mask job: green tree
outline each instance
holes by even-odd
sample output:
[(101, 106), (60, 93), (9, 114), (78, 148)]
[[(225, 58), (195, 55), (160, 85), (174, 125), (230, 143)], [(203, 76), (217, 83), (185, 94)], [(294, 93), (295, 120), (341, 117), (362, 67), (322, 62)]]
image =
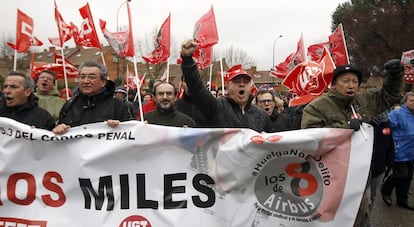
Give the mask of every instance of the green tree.
[(385, 61), (392, 58), (400, 58), (403, 51), (414, 49), (414, 1), (406, 0), (350, 0), (352, 1), (340, 4), (332, 15), (332, 31), (341, 23), (343, 24), (345, 36), (351, 63), (355, 65), (363, 71), (365, 76), (378, 76), (382, 75), (382, 69)]

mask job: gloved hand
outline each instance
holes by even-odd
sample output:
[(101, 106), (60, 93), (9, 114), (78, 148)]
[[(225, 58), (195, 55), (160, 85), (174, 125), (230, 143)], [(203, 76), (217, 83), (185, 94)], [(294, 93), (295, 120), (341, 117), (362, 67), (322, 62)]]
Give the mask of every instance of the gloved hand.
[(400, 59), (390, 59), (392, 60), (388, 60), (384, 65), (384, 69), (388, 71), (391, 75), (397, 75), (404, 71), (404, 68), (402, 64), (401, 63)]
[(354, 118), (349, 121), (350, 129), (355, 129), (353, 130), (358, 131), (360, 128), (362, 123), (361, 120), (357, 119), (358, 118)]

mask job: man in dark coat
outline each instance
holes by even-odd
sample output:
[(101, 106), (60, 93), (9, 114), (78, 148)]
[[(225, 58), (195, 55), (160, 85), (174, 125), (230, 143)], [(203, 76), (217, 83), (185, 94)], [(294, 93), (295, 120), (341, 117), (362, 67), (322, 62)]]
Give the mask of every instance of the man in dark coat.
[(116, 127), (120, 121), (125, 121), (133, 119), (127, 108), (122, 101), (113, 97), (115, 87), (113, 82), (107, 79), (108, 73), (106, 67), (99, 63), (94, 61), (86, 61), (79, 66), (79, 94), (72, 97), (69, 101), (65, 103), (60, 112), (59, 116), (58, 125), (53, 130), (54, 133), (59, 134), (65, 134), (70, 127), (79, 126), (85, 124), (105, 121), (111, 127)]
[(38, 98), (33, 94), (34, 86), (34, 82), (28, 77), (24, 74), (16, 71), (11, 71), (5, 80), (3, 89), (4, 97), (1, 101), (0, 108), (0, 117), (5, 117), (10, 118), (33, 127), (50, 130), (51, 130), (55, 127), (54, 121), (51, 115), (44, 109), (38, 106)]
[(196, 49), (197, 45), (193, 40), (187, 40), (182, 44), (181, 53), (183, 61), (181, 66), (186, 84), (187, 83), (190, 95), (194, 103), (207, 119), (208, 123), (210, 127), (230, 128), (249, 128), (259, 132), (270, 132), (270, 119), (264, 111), (251, 103), (253, 97), (251, 94), (251, 75), (247, 72), (241, 69), (241, 66), (233, 67), (230, 74), (229, 73), (227, 88), (228, 93), (227, 97), (215, 98), (206, 87), (201, 80), (199, 71), (196, 62), (193, 60), (192, 55)]
[(192, 118), (182, 113), (176, 109), (176, 97), (177, 93), (174, 85), (168, 82), (163, 82), (154, 86), (154, 100), (156, 104), (156, 110), (144, 114), (144, 119), (147, 123), (160, 125), (182, 127), (195, 127), (195, 123)]

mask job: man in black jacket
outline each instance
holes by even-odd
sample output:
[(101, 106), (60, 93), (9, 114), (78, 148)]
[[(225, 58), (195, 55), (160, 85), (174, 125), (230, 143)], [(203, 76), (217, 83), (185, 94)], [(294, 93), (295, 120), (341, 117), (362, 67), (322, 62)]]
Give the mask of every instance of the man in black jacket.
[(228, 79), (227, 89), (228, 93), (227, 97), (215, 98), (201, 81), (200, 74), (198, 70), (197, 65), (192, 56), (197, 47), (196, 43), (192, 40), (187, 40), (182, 45), (181, 53), (183, 61), (181, 66), (185, 80), (188, 86), (189, 92), (193, 102), (204, 115), (207, 119), (208, 123), (210, 127), (231, 128), (249, 128), (259, 132), (271, 132), (270, 120), (265, 111), (251, 104), (253, 97), (251, 94), (251, 75), (240, 67), (232, 69)]
[(85, 124), (105, 121), (111, 127), (116, 127), (120, 121), (125, 121), (133, 119), (127, 108), (122, 101), (113, 97), (115, 87), (113, 82), (107, 79), (108, 73), (106, 67), (95, 61), (86, 61), (79, 66), (79, 94), (71, 98), (62, 108), (59, 115), (58, 125), (53, 130), (54, 133), (59, 134), (65, 134), (70, 127), (79, 126)]
[(11, 71), (5, 80), (3, 89), (4, 97), (1, 101), (0, 108), (0, 117), (5, 117), (10, 118), (33, 127), (50, 130), (52, 130), (55, 125), (52, 116), (44, 109), (38, 106), (38, 98), (33, 94), (34, 86), (34, 82), (28, 77), (24, 74), (16, 71)]

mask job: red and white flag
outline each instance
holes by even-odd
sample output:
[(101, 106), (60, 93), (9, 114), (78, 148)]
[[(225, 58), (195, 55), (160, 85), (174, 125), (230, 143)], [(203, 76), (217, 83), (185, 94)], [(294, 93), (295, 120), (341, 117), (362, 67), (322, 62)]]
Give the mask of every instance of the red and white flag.
[(141, 57), (147, 62), (153, 64), (157, 64), (162, 62), (166, 62), (170, 56), (170, 21), (171, 15), (168, 16), (168, 17), (162, 25), (154, 41), (154, 45), (155, 49), (150, 53)]
[(297, 44), (297, 48), (296, 52), (292, 53), (282, 62), (275, 66), (275, 69), (270, 71), (270, 76), (273, 76), (277, 78), (283, 79), (292, 71), (294, 67), (300, 63), (305, 62), (307, 61), (306, 56), (303, 39), (303, 34), (301, 34), (301, 36)]
[(289, 88), (290, 92), (295, 97), (290, 100), (289, 106), (294, 106), (306, 104), (308, 103), (317, 97), (323, 94), (323, 93), (332, 81), (332, 77), (335, 66), (333, 61), (328, 51), (325, 47), (323, 54), (319, 61), (313, 61), (305, 62), (301, 63), (294, 68), (282, 82), (282, 86), (283, 85)]
[(71, 24), (72, 30), (72, 34), (74, 38), (75, 43), (87, 47), (94, 47), (99, 49), (102, 50), (102, 49), (96, 30), (93, 19), (88, 2), (87, 4), (79, 9), (79, 11), (83, 19), (80, 29), (80, 31), (72, 22)]
[(202, 70), (206, 68), (212, 64), (213, 58), (213, 46), (209, 46), (211, 47), (203, 48), (199, 48), (193, 53), (193, 57), (196, 58), (197, 64), (199, 69)]
[(51, 44), (56, 46), (63, 47), (63, 44), (67, 41), (72, 37), (71, 28), (71, 26), (64, 21), (63, 18), (58, 10), (56, 3), (56, 1), (54, 2), (55, 6), (55, 19), (58, 29), (59, 37), (57, 38), (49, 38), (49, 40)]
[(328, 49), (336, 66), (347, 64), (349, 64), (349, 58), (342, 24), (339, 24), (338, 26), (332, 34), (328, 37), (329, 41), (320, 43), (314, 44), (308, 47), (308, 53), (311, 57), (311, 60), (316, 61), (318, 61), (322, 56), (324, 46)]
[(8, 46), (20, 53), (28, 52), (31, 45), (32, 46), (40, 46), (44, 44), (38, 39), (32, 35), (34, 26), (33, 19), (19, 9), (17, 9), (17, 16), (16, 37), (16, 43), (8, 42), (7, 43)]
[(414, 49), (412, 50), (406, 51), (402, 53), (401, 61), (405, 69), (404, 82), (414, 84)]
[(106, 29), (106, 21), (100, 19), (100, 27), (102, 31), (104, 36), (113, 49), (117, 54), (117, 55), (125, 57), (133, 57), (135, 54), (133, 35), (132, 29), (131, 16), (129, 4), (128, 2), (127, 4), (129, 23), (129, 28), (127, 31), (117, 32), (111, 32)]
[(211, 9), (196, 22), (194, 28), (193, 33), (193, 37), (196, 42), (197, 43), (199, 48), (206, 48), (215, 45), (219, 41), (218, 34), (213, 7), (211, 5)]

